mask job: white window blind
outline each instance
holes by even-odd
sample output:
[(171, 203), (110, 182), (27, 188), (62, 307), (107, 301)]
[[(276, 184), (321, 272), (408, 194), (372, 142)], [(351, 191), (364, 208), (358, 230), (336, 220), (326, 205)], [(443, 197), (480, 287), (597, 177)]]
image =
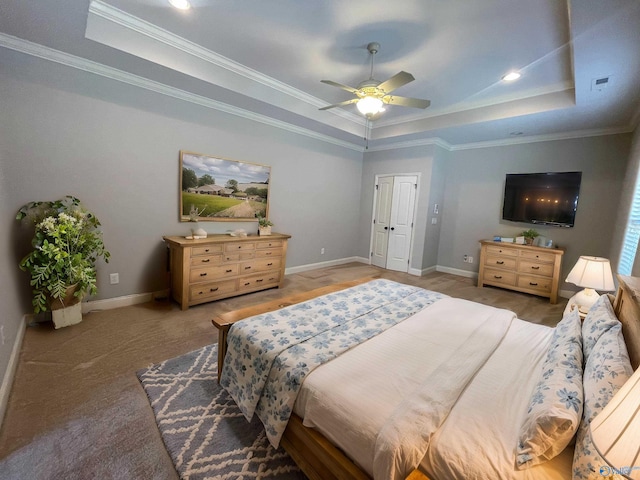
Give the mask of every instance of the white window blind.
[(640, 186), (637, 180), (636, 184), (630, 214), (627, 223), (622, 250), (618, 267), (618, 273), (625, 275), (631, 275), (638, 247), (638, 243), (640, 239)]

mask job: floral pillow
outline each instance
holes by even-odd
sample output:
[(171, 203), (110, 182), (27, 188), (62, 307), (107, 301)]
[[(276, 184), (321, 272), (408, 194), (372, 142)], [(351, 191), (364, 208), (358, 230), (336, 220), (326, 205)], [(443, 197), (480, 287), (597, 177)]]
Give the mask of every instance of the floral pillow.
[(564, 316), (555, 328), (539, 380), (533, 392), (525, 421), (521, 428), (516, 454), (516, 464), (518, 469), (525, 469), (549, 460), (559, 454), (569, 444), (577, 429), (581, 419), (583, 408), (582, 368), (583, 356), (581, 330), (581, 322), (577, 308)]
[(608, 471), (607, 464), (597, 452), (591, 441), (589, 426), (592, 421), (633, 373), (622, 333), (621, 324), (619, 323), (603, 333), (594, 346), (586, 362), (584, 373), (584, 410), (582, 422), (578, 430), (573, 462), (573, 480), (585, 480), (593, 478), (600, 478), (601, 468), (604, 473)]
[(602, 334), (610, 328), (620, 323), (613, 310), (611, 302), (607, 294), (603, 294), (591, 308), (585, 318), (582, 326), (583, 350), (585, 363), (594, 346)]

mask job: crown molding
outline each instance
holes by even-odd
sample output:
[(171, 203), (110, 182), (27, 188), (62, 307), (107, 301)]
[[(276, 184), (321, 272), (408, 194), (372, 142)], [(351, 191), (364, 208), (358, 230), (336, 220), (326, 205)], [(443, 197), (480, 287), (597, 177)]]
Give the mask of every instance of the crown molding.
[[(89, 6), (89, 13), (145, 36), (152, 40), (157, 41), (191, 56), (260, 84), (318, 108), (328, 106), (327, 102), (269, 76), (268, 76), (188, 40), (153, 24), (110, 5), (100, 0), (92, 0)], [(329, 113), (361, 125), (365, 124), (365, 118), (341, 109), (336, 109), (329, 112)]]
[(344, 141), (275, 119), (192, 93), (151, 80), (108, 66), (63, 52), (0, 32), (0, 46), (8, 49), (97, 75), (173, 98), (261, 123), (294, 133), (360, 152), (364, 151), (364, 146)]
[(424, 146), (430, 146), (435, 145), (450, 151), (454, 148), (453, 146), (444, 140), (438, 137), (431, 137), (433, 138), (420, 139), (375, 146), (369, 148), (367, 151), (382, 151), (406, 148), (410, 148)]
[(450, 150), (453, 151), (495, 147), (542, 142), (601, 136), (629, 133), (633, 131), (632, 126), (628, 125), (627, 126), (607, 128), (605, 129), (592, 129), (541, 135), (529, 136), (492, 141), (475, 142), (464, 144), (460, 144), (451, 146)]

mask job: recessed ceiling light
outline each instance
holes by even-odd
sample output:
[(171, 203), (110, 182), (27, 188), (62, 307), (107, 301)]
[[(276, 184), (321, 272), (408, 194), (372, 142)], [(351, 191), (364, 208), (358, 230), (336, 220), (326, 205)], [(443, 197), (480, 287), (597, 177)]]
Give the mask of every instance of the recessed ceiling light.
[(518, 72), (512, 71), (514, 72), (511, 72), (502, 77), (502, 80), (507, 81), (514, 81), (520, 78), (521, 76), (522, 75)]
[(188, 10), (191, 6), (190, 2), (187, 0), (168, 0), (171, 5), (176, 8), (182, 10)]

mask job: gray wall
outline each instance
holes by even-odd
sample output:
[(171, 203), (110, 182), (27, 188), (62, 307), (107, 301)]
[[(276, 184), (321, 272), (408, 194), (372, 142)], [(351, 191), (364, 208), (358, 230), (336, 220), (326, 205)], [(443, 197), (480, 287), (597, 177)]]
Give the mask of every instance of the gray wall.
[[(275, 231), (292, 234), (286, 266), (291, 267), (356, 256), (362, 158), (360, 153), (220, 112), (191, 106), (188, 113), (205, 124), (193, 123), (181, 118), (183, 106), (176, 100), (143, 92), (130, 103), (147, 102), (151, 108), (134, 108), (25, 81), (0, 73), (0, 129), (1, 133), (0, 206), (3, 222), (0, 252), (2, 319), (6, 340), (0, 355), (0, 374), (4, 374), (14, 338), (24, 314), (32, 312), (28, 274), (18, 270), (17, 261), (30, 250), (31, 235), (13, 219), (19, 207), (31, 200), (54, 200), (70, 194), (79, 198), (101, 220), (106, 245), (112, 254), (110, 264), (98, 264), (98, 294), (93, 300), (157, 291), (166, 288), (164, 235), (187, 235), (190, 225), (178, 221), (178, 193), (179, 150), (183, 149), (272, 166), (270, 212)], [(257, 223), (200, 222), (209, 233), (223, 233), (236, 227), (257, 231)], [(109, 273), (120, 273), (119, 285), (109, 285)], [(164, 107), (171, 115), (156, 113)]]
[[(617, 262), (617, 252), (613, 247), (613, 236), (620, 200), (620, 195), (630, 148), (631, 134), (616, 135), (457, 151), (450, 152), (446, 167), (446, 186), (442, 228), (439, 246), (438, 264), (452, 268), (478, 272), (479, 240), (491, 238), (495, 235), (514, 236), (532, 225), (503, 221), (501, 215), (505, 173), (517, 173), (559, 171), (583, 171), (575, 228), (536, 226), (538, 232), (566, 249), (563, 264), (564, 279), (580, 255), (591, 255), (611, 258), (614, 269)], [(475, 256), (475, 262), (471, 265), (463, 262), (464, 253)], [(578, 290), (576, 286), (561, 283), (561, 289)]]

